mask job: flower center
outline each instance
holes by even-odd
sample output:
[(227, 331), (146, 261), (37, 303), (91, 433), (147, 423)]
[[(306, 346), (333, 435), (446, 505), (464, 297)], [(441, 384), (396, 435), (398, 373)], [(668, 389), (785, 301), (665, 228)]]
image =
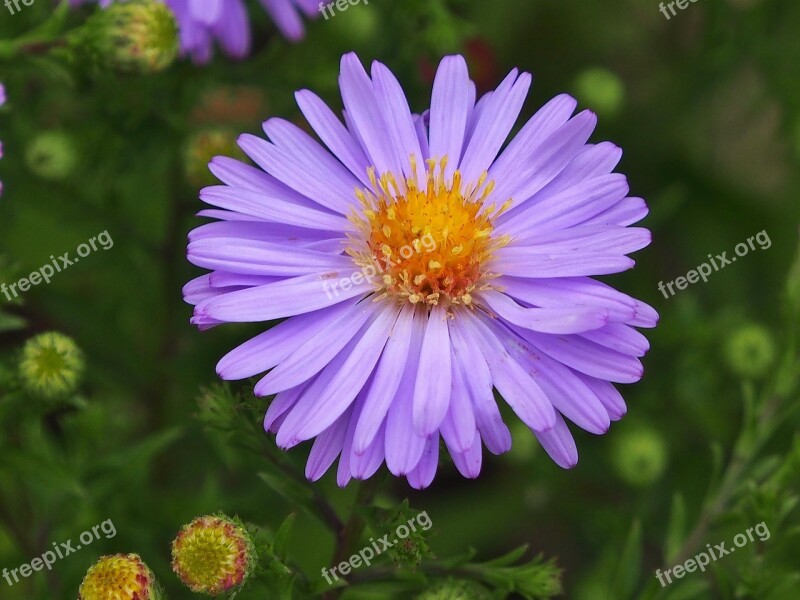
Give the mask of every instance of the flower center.
[(147, 568), (136, 555), (116, 555), (103, 558), (90, 569), (79, 590), (79, 596), (81, 600), (99, 600), (113, 597), (122, 600), (133, 600), (137, 598), (148, 598), (151, 576)]
[[(508, 243), (507, 237), (492, 237), (493, 227), (492, 220), (510, 206), (510, 199), (497, 209), (494, 204), (486, 206), (485, 202), (494, 188), (493, 182), (486, 183), (486, 172), (472, 185), (463, 185), (461, 174), (457, 169), (450, 177), (445, 175), (447, 159), (427, 161), (427, 178), (425, 188), (420, 188), (413, 176), (406, 179), (402, 187), (392, 173), (383, 173), (378, 180), (373, 167), (369, 173), (373, 189), (358, 190), (356, 194), (362, 206), (361, 214), (351, 215), (350, 220), (358, 227), (361, 234), (359, 240), (352, 237), (348, 252), (375, 283), (382, 296), (395, 296), (412, 304), (423, 303), (430, 305), (471, 305), (471, 292), (492, 276), (484, 268), (494, 250)], [(415, 159), (411, 156), (411, 173), (416, 172)]]

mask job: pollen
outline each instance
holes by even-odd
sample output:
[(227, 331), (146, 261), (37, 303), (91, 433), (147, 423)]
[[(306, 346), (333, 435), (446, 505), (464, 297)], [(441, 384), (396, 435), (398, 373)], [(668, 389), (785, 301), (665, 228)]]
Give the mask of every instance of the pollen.
[[(369, 172), (371, 188), (355, 191), (361, 207), (348, 217), (358, 227), (358, 234), (350, 236), (348, 252), (365, 271), (375, 269), (373, 280), (382, 297), (393, 296), (413, 304), (442, 305), (471, 305), (472, 291), (485, 285), (494, 276), (486, 268), (492, 253), (509, 242), (508, 236), (493, 236), (493, 220), (510, 207), (510, 199), (498, 208), (493, 204), (487, 205), (486, 201), (492, 194), (494, 185), (485, 173), (475, 182), (464, 182), (459, 170), (447, 174), (447, 157), (440, 160), (429, 160), (426, 164), (426, 180), (421, 187), (414, 177), (399, 180), (392, 172), (378, 175), (373, 167)], [(410, 159), (411, 173), (417, 173), (417, 164), (413, 155)]]

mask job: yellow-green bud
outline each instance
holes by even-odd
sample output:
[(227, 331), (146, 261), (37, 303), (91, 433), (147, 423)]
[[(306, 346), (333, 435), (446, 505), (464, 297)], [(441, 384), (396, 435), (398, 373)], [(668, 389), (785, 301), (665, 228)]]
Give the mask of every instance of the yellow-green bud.
[(97, 11), (85, 24), (73, 41), (79, 52), (85, 53), (93, 63), (101, 67), (128, 73), (153, 73), (163, 70), (172, 64), (178, 54), (179, 42), (177, 21), (169, 8), (157, 0), (128, 0), (111, 4), (105, 10)]
[(89, 569), (80, 587), (78, 600), (163, 600), (163, 594), (148, 566), (135, 554), (104, 556)]
[(84, 367), (82, 352), (71, 338), (56, 332), (49, 332), (37, 336), (27, 341), (23, 348), (18, 371), (23, 388), (33, 395), (49, 399), (64, 397), (75, 391), (80, 382)]
[(612, 439), (611, 451), (613, 464), (620, 478), (632, 486), (646, 486), (658, 480), (662, 475), (667, 463), (667, 451), (665, 442), (660, 432), (648, 426), (638, 426), (617, 433)]
[(617, 114), (623, 105), (625, 94), (625, 88), (619, 77), (611, 71), (600, 68), (586, 69), (578, 75), (574, 85), (577, 98), (600, 115), (611, 117)]
[(776, 357), (776, 347), (772, 336), (769, 330), (759, 324), (748, 324), (737, 329), (729, 335), (725, 342), (724, 352), (726, 363), (733, 373), (744, 378), (759, 378), (763, 376), (774, 362)]
[(78, 153), (72, 136), (62, 131), (54, 130), (40, 133), (33, 138), (27, 148), (25, 157), (27, 165), (32, 172), (43, 179), (56, 180), (62, 180), (72, 174), (78, 161)]
[(239, 520), (230, 518), (223, 514), (200, 517), (183, 527), (172, 544), (172, 569), (187, 587), (194, 592), (215, 596), (231, 593), (245, 585), (254, 572), (258, 559), (253, 539)]

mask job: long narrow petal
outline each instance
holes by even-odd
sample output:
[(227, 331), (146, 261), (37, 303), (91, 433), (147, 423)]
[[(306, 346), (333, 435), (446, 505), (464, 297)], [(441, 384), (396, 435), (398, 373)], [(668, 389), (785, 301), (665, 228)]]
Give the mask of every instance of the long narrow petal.
[(351, 53), (343, 56), (341, 61), (340, 88), (343, 102), (346, 110), (363, 143), (368, 156), (379, 173), (391, 172), (397, 174), (402, 173), (401, 160), (393, 147), (386, 143), (386, 135), (387, 125), (384, 120), (377, 102), (372, 82), (355, 54)]
[(561, 416), (557, 415), (556, 422), (553, 428), (545, 432), (532, 431), (544, 449), (557, 465), (565, 469), (570, 469), (577, 465), (578, 459), (577, 447), (571, 434), (566, 424)]
[(359, 144), (351, 135), (329, 107), (315, 94), (308, 90), (302, 90), (296, 93), (296, 99), (300, 109), (315, 132), (331, 151), (365, 186), (370, 184), (367, 171), (370, 164), (363, 150)]
[(469, 394), (473, 408), (477, 428), (489, 451), (495, 454), (501, 454), (508, 451), (511, 447), (511, 436), (508, 428), (503, 421), (494, 396), (490, 369), (479, 347), (475, 345), (466, 333), (462, 333), (463, 328), (458, 320), (454, 320), (451, 328), (452, 344), (454, 355), (454, 365), (459, 367), (464, 384)]
[(476, 299), (483, 302), (499, 316), (511, 323), (537, 332), (556, 334), (582, 333), (588, 331), (599, 329), (608, 322), (608, 312), (601, 308), (525, 308), (516, 303), (512, 298), (505, 294), (490, 290), (476, 295)]
[[(372, 65), (372, 78), (376, 96), (386, 124), (389, 140), (392, 145), (400, 154), (401, 165), (406, 177), (413, 177), (420, 186), (426, 181), (426, 173), (419, 141), (416, 134), (413, 118), (405, 95), (400, 84), (390, 70), (376, 60)], [(412, 172), (410, 158), (413, 154), (416, 162), (416, 172)]]
[(382, 354), (371, 384), (366, 396), (365, 403), (360, 415), (354, 438), (354, 451), (360, 455), (371, 445), (378, 431), (378, 425), (384, 421), (392, 402), (396, 395), (409, 361), (409, 352), (411, 345), (413, 323), (415, 307), (407, 302), (400, 314)]
[(466, 62), (462, 56), (446, 56), (440, 63), (433, 86), (430, 113), (430, 157), (437, 159), (448, 157), (447, 177), (449, 178), (457, 167), (462, 153), (468, 114), (473, 109), (469, 93), (469, 77)]
[(538, 431), (547, 430), (553, 426), (556, 412), (554, 408), (540, 387), (531, 377), (529, 373), (512, 358), (496, 337), (495, 333), (479, 318), (470, 318), (465, 314), (462, 332), (467, 333), (474, 344), (480, 348), (489, 366), (494, 385), (518, 417), (529, 427)]
[(532, 81), (531, 74), (523, 73), (517, 78), (516, 70), (512, 72), (496, 90), (487, 105), (477, 124), (461, 161), (460, 168), (465, 182), (476, 181), (483, 172), (488, 170), (518, 118)]
[(344, 271), (296, 277), (291, 279), (230, 293), (204, 301), (195, 307), (195, 314), (231, 322), (256, 322), (288, 317), (321, 309), (358, 296), (363, 296), (371, 292), (372, 288), (368, 282), (353, 285), (347, 290), (331, 287), (331, 282), (336, 283), (336, 279), (349, 277), (352, 273)]
[(226, 380), (241, 380), (264, 372), (279, 364), (321, 331), (330, 328), (346, 314), (355, 314), (354, 310), (357, 299), (354, 298), (325, 309), (293, 317), (284, 321), (244, 343), (227, 353), (218, 363), (216, 369), (219, 376)]
[(421, 347), (418, 371), (414, 389), (413, 413), (415, 430), (419, 436), (426, 437), (436, 431), (446, 415), (450, 400), (452, 371), (450, 341), (448, 329), (448, 316), (443, 308), (437, 306), (432, 309), (429, 315), (424, 339)]
[(346, 318), (341, 318), (326, 329), (318, 329), (315, 335), (282, 360), (272, 371), (259, 381), (254, 390), (257, 396), (268, 396), (295, 386), (309, 379), (327, 366), (334, 357), (355, 337), (361, 334), (362, 327), (367, 320), (374, 317), (375, 309), (374, 305), (363, 302), (348, 312)]

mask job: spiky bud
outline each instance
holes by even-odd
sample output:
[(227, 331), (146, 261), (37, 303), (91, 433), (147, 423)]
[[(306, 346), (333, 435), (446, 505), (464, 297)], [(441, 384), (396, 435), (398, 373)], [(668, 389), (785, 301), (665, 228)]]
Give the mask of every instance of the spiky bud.
[(88, 571), (79, 589), (78, 600), (159, 600), (163, 600), (163, 595), (151, 571), (137, 554), (118, 554), (100, 558)]
[(81, 350), (71, 338), (57, 332), (50, 332), (36, 336), (25, 343), (22, 352), (18, 370), (23, 388), (33, 395), (49, 399), (64, 397), (75, 391), (80, 381), (85, 366)]
[(172, 544), (172, 569), (181, 580), (193, 592), (216, 596), (230, 593), (243, 587), (252, 575), (258, 560), (253, 539), (239, 520), (221, 514), (199, 517), (182, 528)]
[(179, 47), (178, 29), (175, 17), (167, 6), (156, 0), (126, 0), (109, 5), (105, 10), (97, 11), (78, 32), (72, 41), (78, 52), (84, 54), (97, 66), (126, 73), (154, 73), (169, 67), (177, 56)]

